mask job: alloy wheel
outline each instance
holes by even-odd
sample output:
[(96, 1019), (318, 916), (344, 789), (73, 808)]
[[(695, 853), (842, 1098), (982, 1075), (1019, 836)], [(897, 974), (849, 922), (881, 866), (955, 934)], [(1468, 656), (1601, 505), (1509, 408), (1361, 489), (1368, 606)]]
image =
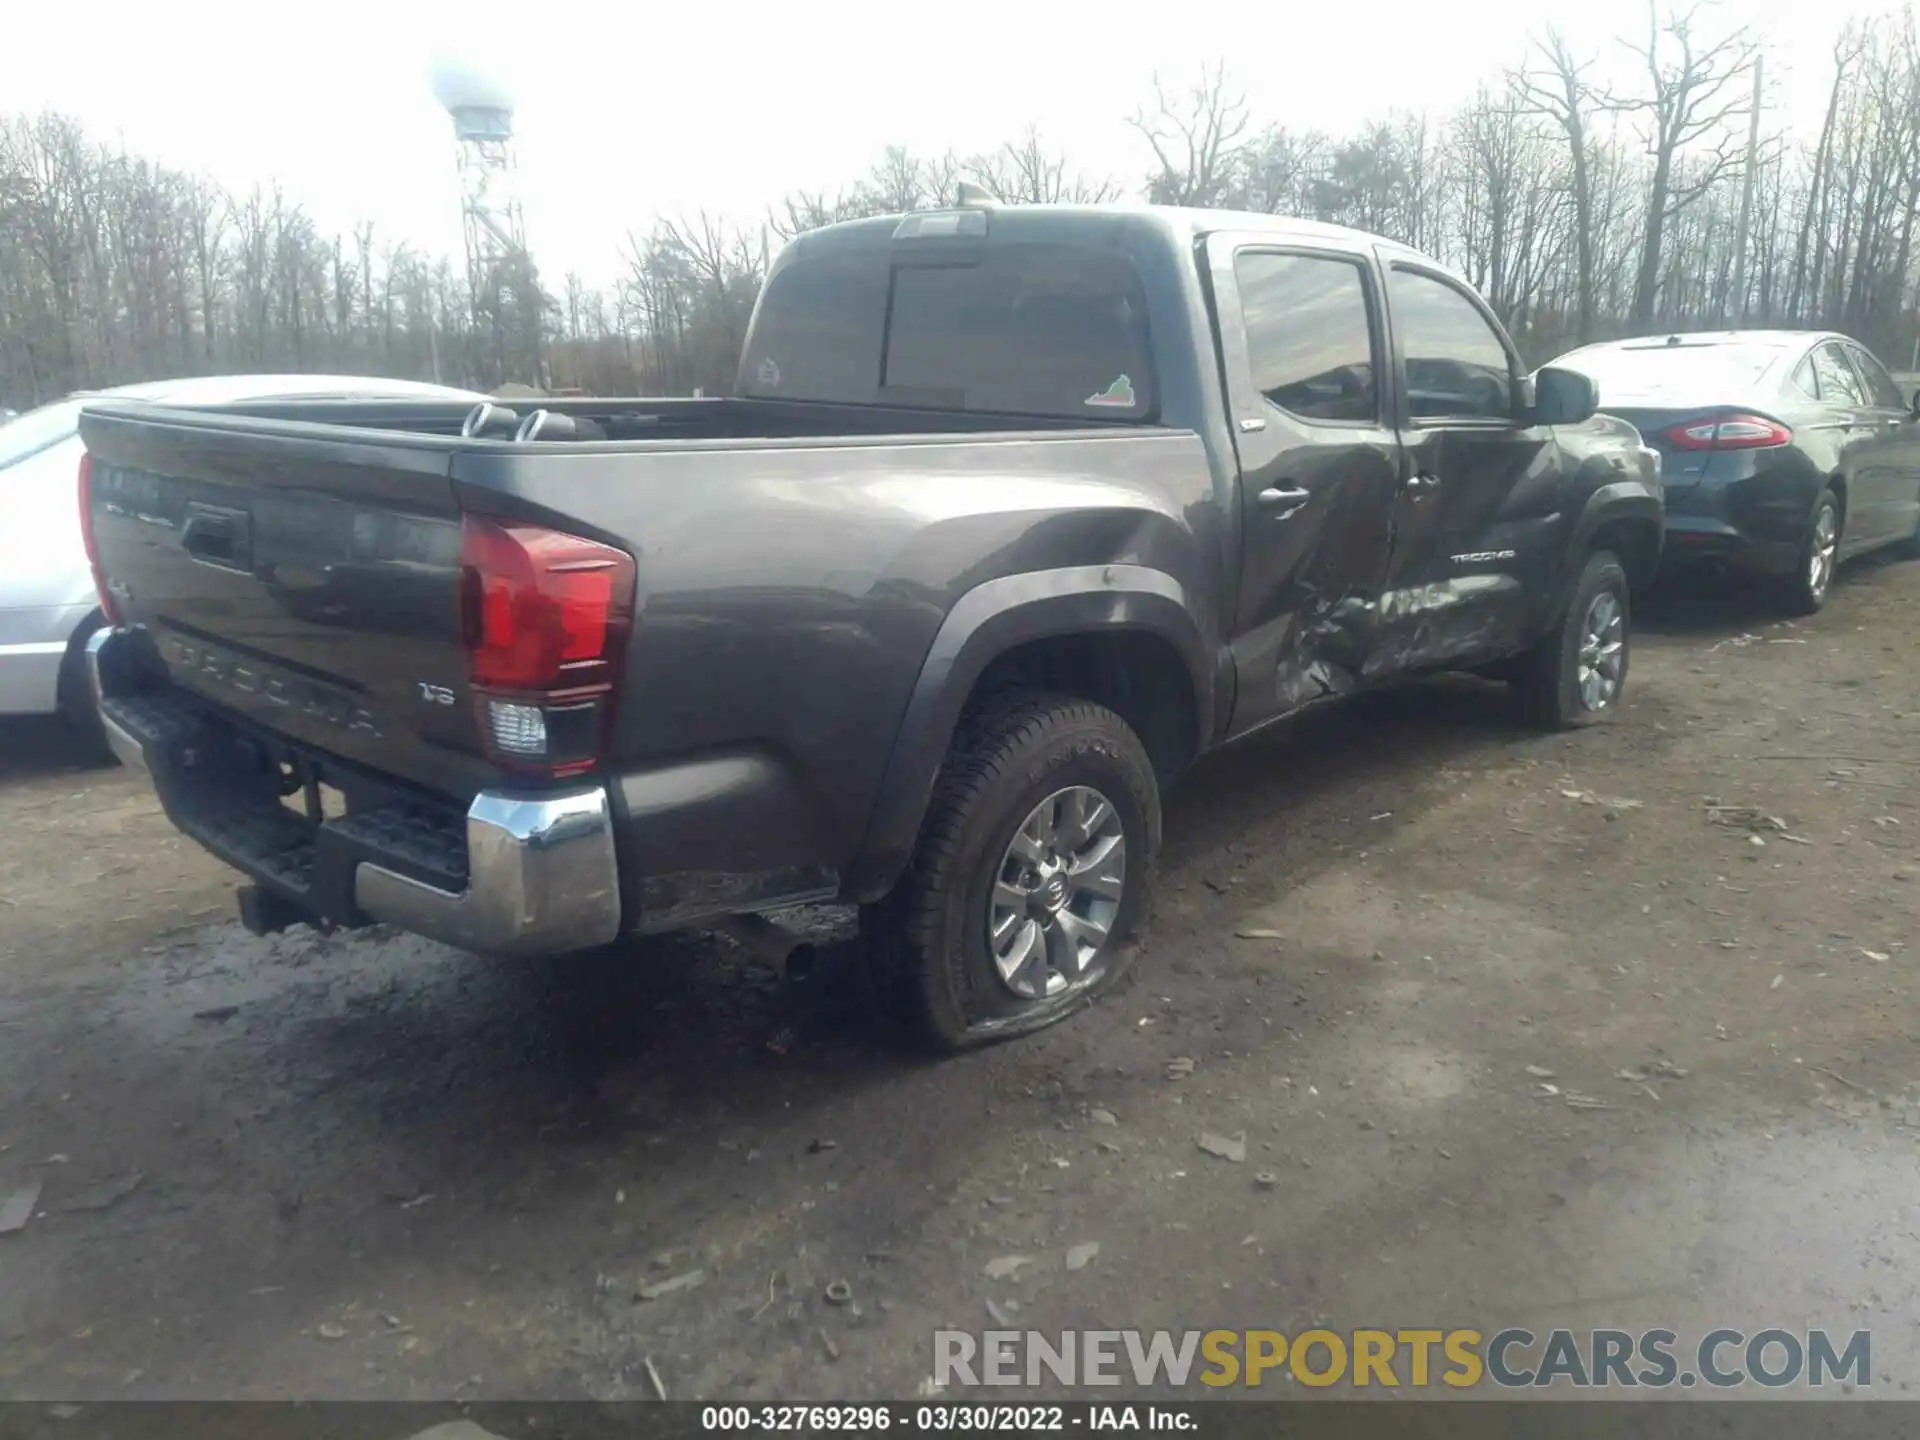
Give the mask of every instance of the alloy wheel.
[(1823, 505), (1815, 519), (1808, 560), (1808, 592), (1816, 600), (1824, 598), (1833, 578), (1838, 532), (1836, 513), (1832, 505)]
[(1036, 805), (1017, 829), (996, 870), (989, 903), (987, 937), (998, 975), (1010, 991), (1024, 999), (1052, 998), (1092, 983), (1100, 975), (1100, 963), (1126, 892), (1126, 836), (1117, 808), (1101, 792), (1084, 785), (1059, 790)]
[(1588, 711), (1597, 713), (1611, 705), (1619, 693), (1626, 655), (1625, 612), (1618, 596), (1610, 590), (1604, 590), (1593, 597), (1583, 620), (1578, 654), (1577, 685), (1581, 702)]

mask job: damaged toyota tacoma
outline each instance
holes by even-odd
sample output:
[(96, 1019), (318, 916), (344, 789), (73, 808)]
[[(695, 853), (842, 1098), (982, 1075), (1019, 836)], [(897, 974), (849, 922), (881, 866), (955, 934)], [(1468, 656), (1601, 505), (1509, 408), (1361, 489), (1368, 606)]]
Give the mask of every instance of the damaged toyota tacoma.
[(246, 876), (241, 914), (252, 929), (386, 923), (478, 951), (538, 957), (810, 902), (861, 904), (883, 992), (947, 1049), (1031, 1029), (1066, 1015), (1117, 980), (1153, 876), (1164, 790), (1201, 754), (1317, 702), (1443, 668), (1501, 676), (1540, 725), (1583, 726), (1621, 706), (1633, 587), (1656, 568), (1663, 534), (1658, 460), (1573, 372), (1526, 373), (1496, 316), (1459, 276), (1395, 242), (1307, 221), (1153, 209), (977, 205), (831, 226), (793, 241), (767, 275), (730, 397), (562, 400), (433, 414), (314, 402), (247, 414), (96, 405), (84, 416), (83, 529), (109, 620), (89, 648), (99, 708), (118, 754), (147, 770), (173, 824)]

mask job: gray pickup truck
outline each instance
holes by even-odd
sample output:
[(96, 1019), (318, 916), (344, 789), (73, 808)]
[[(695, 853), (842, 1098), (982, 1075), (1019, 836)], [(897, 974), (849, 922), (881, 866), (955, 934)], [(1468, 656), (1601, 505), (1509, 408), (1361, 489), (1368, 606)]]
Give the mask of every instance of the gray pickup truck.
[(538, 411), (387, 417), (378, 406), (294, 405), (268, 415), (95, 406), (83, 419), (85, 536), (110, 621), (89, 652), (103, 719), (122, 758), (146, 768), (173, 823), (247, 876), (241, 915), (252, 928), (384, 922), (480, 951), (541, 956), (818, 900), (863, 904), (885, 992), (945, 1048), (1016, 1033), (1059, 1019), (1116, 981), (1144, 908), (1161, 832), (1160, 794), (1199, 754), (1316, 702), (1419, 672), (1466, 668), (1504, 677), (1542, 725), (1577, 726), (1614, 712), (1626, 677), (1631, 589), (1657, 565), (1663, 533), (1658, 459), (1570, 372), (1525, 374), (1501, 325), (1462, 279), (1405, 247), (1344, 229), (1267, 217), (1154, 209), (970, 207), (838, 225), (796, 239), (771, 268), (730, 398), (554, 401)]

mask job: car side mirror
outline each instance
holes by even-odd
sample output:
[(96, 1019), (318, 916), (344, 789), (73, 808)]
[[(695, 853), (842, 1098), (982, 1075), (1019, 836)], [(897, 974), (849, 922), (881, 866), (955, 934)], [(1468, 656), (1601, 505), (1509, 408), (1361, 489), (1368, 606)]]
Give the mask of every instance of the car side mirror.
[(1534, 423), (1544, 425), (1577, 425), (1589, 419), (1598, 411), (1599, 399), (1597, 389), (1592, 380), (1580, 372), (1548, 366), (1535, 374), (1535, 394), (1532, 417)]

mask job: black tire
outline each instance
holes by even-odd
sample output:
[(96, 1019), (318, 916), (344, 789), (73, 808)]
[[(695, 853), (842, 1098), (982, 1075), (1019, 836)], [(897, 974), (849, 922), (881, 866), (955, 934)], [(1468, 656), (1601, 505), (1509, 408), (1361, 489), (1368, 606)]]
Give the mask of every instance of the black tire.
[[(1829, 487), (1822, 492), (1809, 517), (1793, 573), (1782, 585), (1782, 601), (1790, 612), (1797, 615), (1812, 615), (1821, 609), (1830, 595), (1837, 563), (1837, 547), (1843, 531), (1844, 513), (1835, 492)], [(1820, 570), (1816, 571), (1813, 564), (1815, 552), (1820, 543), (1823, 517), (1830, 517), (1832, 549)]]
[[(1524, 715), (1530, 724), (1552, 731), (1577, 728), (1610, 718), (1618, 709), (1625, 690), (1631, 646), (1631, 597), (1627, 575), (1619, 559), (1609, 551), (1595, 551), (1587, 557), (1559, 621), (1523, 658), (1515, 685)], [(1611, 673), (1612, 689), (1596, 706), (1583, 690), (1582, 673), (1588, 638), (1588, 622), (1601, 598), (1610, 596), (1617, 607), (1617, 669)]]
[(61, 718), (74, 738), (78, 752), (87, 762), (103, 766), (117, 763), (107, 740), (86, 667), (86, 644), (103, 622), (96, 617), (78, 630), (70, 641), (57, 678), (56, 704)]
[(1920, 559), (1920, 514), (1917, 514), (1912, 532), (1903, 540), (1896, 544), (1895, 553), (1903, 559)]
[[(867, 913), (868, 945), (876, 986), (888, 1008), (907, 1019), (921, 1040), (947, 1053), (1032, 1032), (1081, 1009), (1121, 979), (1133, 956), (1127, 936), (1146, 912), (1161, 828), (1159, 791), (1153, 768), (1138, 738), (1120, 717), (1099, 704), (1064, 696), (1023, 692), (997, 697), (964, 720), (934, 789), (913, 860), (891, 895)], [(1100, 907), (1108, 931), (1081, 975), (1052, 994), (1022, 995), (999, 972), (989, 934), (989, 917), (1004, 864), (1017, 864), (1008, 847), (1047, 800), (1069, 807), (1085, 789), (1108, 801), (1125, 848), (1117, 866), (1124, 879), (1117, 901), (1073, 895), (1043, 923), (1019, 918), (1009, 944), (1016, 945), (1033, 923), (1039, 970), (1015, 972), (1031, 989), (1055, 975), (1045, 937), (1056, 935), (1059, 915), (1079, 919), (1080, 907)], [(1033, 886), (1034, 904), (1045, 905), (1044, 885)], [(1069, 935), (1065, 943), (1077, 960), (1080, 945)]]

